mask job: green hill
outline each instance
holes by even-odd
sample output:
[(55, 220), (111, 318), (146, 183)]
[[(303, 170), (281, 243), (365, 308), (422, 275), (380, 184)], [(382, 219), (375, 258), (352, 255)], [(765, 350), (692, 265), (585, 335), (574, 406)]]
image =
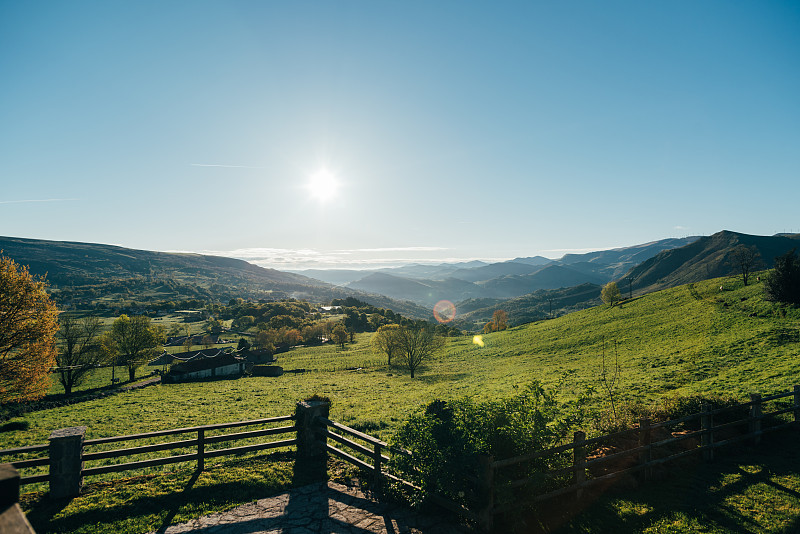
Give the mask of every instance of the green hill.
[(800, 246), (800, 234), (765, 236), (750, 235), (727, 231), (722, 231), (710, 236), (701, 238), (682, 247), (664, 251), (638, 265), (618, 281), (620, 289), (627, 289), (630, 281), (633, 289), (638, 294), (728, 275), (737, 271), (731, 258), (731, 254), (737, 246), (754, 247), (760, 254), (763, 268), (771, 268), (776, 257)]
[(46, 277), (53, 295), (60, 307), (91, 307), (102, 304), (108, 307), (137, 304), (142, 305), (159, 301), (194, 299), (226, 303), (230, 298), (275, 299), (290, 297), (320, 302), (353, 296), (378, 307), (388, 308), (409, 318), (432, 319), (432, 310), (407, 302), (398, 302), (382, 295), (368, 295), (358, 291), (343, 289), (302, 275), (264, 268), (238, 259), (189, 253), (171, 253), (131, 249), (112, 245), (0, 237), (0, 249), (3, 255), (29, 267), (32, 274)]
[(551, 290), (538, 290), (524, 296), (506, 300), (485, 298), (462, 301), (457, 304), (458, 313), (455, 324), (460, 328), (472, 331), (481, 331), (484, 325), (489, 321), (496, 310), (502, 310), (507, 313), (509, 325), (515, 326), (552, 317), (558, 317), (572, 312), (601, 304), (600, 297), (601, 287), (594, 284), (587, 283), (571, 287)]

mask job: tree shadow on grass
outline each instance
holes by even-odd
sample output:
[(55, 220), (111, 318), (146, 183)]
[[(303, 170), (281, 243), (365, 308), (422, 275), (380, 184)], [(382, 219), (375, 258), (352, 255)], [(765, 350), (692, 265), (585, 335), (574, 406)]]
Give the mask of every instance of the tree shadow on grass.
[(800, 482), (800, 454), (794, 442), (794, 432), (786, 432), (781, 435), (772, 436), (758, 448), (744, 447), (719, 453), (715, 462), (708, 464), (697, 463), (693, 466), (673, 470), (669, 478), (648, 483), (640, 488), (595, 495), (596, 501), (581, 510), (563, 508), (557, 513), (552, 513), (539, 524), (538, 531), (557, 533), (641, 532), (649, 527), (660, 528), (675, 532), (702, 531), (741, 533), (794, 532), (800, 527), (800, 491), (775, 480), (785, 477)]
[(424, 368), (422, 371), (418, 370), (414, 379), (427, 384), (433, 384), (447, 382), (452, 382), (464, 380), (472, 376), (468, 373), (426, 374)]

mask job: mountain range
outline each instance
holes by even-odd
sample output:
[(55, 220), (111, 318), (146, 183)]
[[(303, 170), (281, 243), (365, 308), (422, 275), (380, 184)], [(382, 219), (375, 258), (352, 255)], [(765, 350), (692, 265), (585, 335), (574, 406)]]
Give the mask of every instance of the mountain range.
[(369, 271), (343, 270), (314, 270), (287, 272), (264, 268), (237, 259), (188, 253), (169, 253), (130, 249), (111, 245), (0, 237), (1, 253), (28, 267), (33, 275), (46, 275), (54, 298), (63, 306), (91, 306), (102, 304), (112, 307), (134, 302), (141, 304), (170, 300), (200, 299), (221, 302), (237, 297), (266, 300), (291, 297), (319, 302), (352, 296), (378, 307), (388, 308), (408, 317), (431, 319), (433, 305), (442, 299), (457, 303), (456, 326), (478, 330), (498, 308), (505, 310), (512, 325), (545, 318), (598, 304), (601, 285), (617, 280), (622, 293), (639, 294), (736, 273), (733, 251), (740, 246), (752, 247), (761, 258), (756, 268), (771, 268), (774, 258), (800, 245), (800, 233), (759, 236), (723, 231), (710, 236), (660, 240), (635, 246), (578, 254), (568, 254), (556, 260), (535, 256), (494, 263), (478, 261), (432, 265), (414, 265)]

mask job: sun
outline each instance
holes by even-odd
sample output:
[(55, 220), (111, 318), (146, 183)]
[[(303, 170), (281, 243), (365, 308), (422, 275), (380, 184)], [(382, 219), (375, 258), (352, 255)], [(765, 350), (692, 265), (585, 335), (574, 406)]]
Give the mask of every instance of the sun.
[(326, 169), (321, 169), (310, 176), (310, 180), (307, 186), (311, 196), (321, 203), (326, 203), (332, 200), (336, 197), (340, 184), (333, 173)]

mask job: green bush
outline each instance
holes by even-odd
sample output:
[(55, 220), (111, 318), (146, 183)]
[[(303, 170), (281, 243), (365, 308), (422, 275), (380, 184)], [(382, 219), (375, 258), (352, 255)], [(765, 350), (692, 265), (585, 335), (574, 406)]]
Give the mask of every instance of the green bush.
[[(580, 402), (560, 407), (552, 394), (535, 381), (525, 388), (522, 393), (503, 400), (480, 402), (467, 398), (450, 401), (437, 400), (429, 403), (423, 411), (412, 416), (401, 426), (392, 443), (394, 447), (410, 451), (411, 455), (393, 455), (392, 465), (402, 478), (411, 481), (423, 489), (415, 498), (422, 499), (429, 493), (435, 493), (468, 506), (476, 504), (476, 493), (472, 479), (478, 476), (481, 455), (488, 455), (502, 459), (556, 446), (583, 421), (583, 411)], [(497, 484), (502, 487), (504, 478), (521, 478), (527, 472), (529, 476), (541, 470), (561, 467), (565, 458), (549, 456), (512, 469), (513, 473), (497, 473)]]

